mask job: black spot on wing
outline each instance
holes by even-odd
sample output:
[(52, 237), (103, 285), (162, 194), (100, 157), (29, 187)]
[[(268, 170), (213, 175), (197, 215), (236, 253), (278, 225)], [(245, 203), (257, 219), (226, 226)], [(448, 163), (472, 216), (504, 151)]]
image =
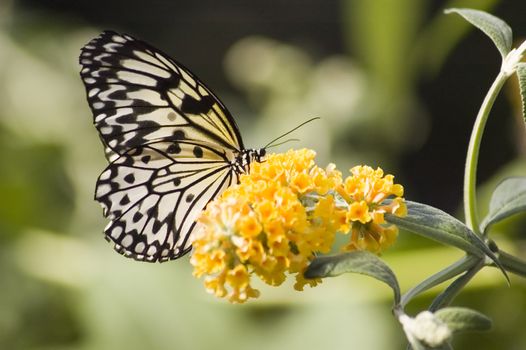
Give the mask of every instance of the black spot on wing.
[(155, 207), (152, 207), (147, 210), (146, 213), (149, 217), (157, 217), (158, 215), (158, 209), (155, 205)]
[(135, 181), (135, 177), (133, 173), (131, 173), (129, 174), (124, 177), (124, 181), (125, 181), (130, 184), (133, 184)]
[(193, 149), (193, 153), (196, 158), (202, 158), (203, 156), (203, 151), (201, 147), (197, 146), (196, 145)]
[(175, 129), (171, 138), (172, 139), (177, 140), (181, 140), (185, 139), (185, 134), (183, 130), (177, 129), (176, 131)]
[(167, 148), (167, 152), (171, 154), (177, 154), (181, 152), (181, 148), (179, 144), (175, 143), (173, 144), (172, 144)]
[(195, 114), (201, 114), (209, 112), (212, 108), (212, 106), (216, 103), (213, 97), (209, 95), (205, 96), (198, 100), (193, 97), (187, 94), (182, 101), (181, 109), (184, 113)]
[(131, 92), (131, 89), (126, 89), (128, 90), (118, 90), (111, 93), (107, 96), (108, 99), (117, 100), (127, 100), (128, 96), (128, 93)]
[(162, 222), (158, 221), (159, 220), (155, 220), (153, 223), (152, 227), (152, 231), (154, 234), (158, 233), (162, 225)]
[(131, 107), (134, 114), (147, 114), (153, 112), (159, 108), (161, 106), (158, 106), (151, 103), (145, 100), (139, 99), (133, 99), (132, 102)]
[(165, 92), (165, 97), (170, 89), (176, 89), (179, 87), (180, 81), (181, 79), (179, 75), (173, 74), (168, 78), (162, 79), (157, 80), (157, 89), (160, 91)]
[(142, 219), (143, 215), (142, 213), (138, 212), (136, 212), (133, 217), (132, 219), (134, 223), (136, 223), (140, 221)]
[(128, 194), (124, 195), (122, 199), (120, 200), (119, 204), (122, 205), (126, 205), (130, 203), (130, 199), (128, 195), (126, 195)]

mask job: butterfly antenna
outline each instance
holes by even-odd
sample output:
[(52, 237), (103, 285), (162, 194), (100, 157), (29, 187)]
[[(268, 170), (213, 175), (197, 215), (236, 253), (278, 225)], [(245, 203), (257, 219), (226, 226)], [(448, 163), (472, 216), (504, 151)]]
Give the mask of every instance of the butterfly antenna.
[[(269, 142), (266, 146), (262, 147), (265, 149), (279, 145), (283, 144), (284, 143), (288, 141), (273, 145), (273, 143), (281, 139), (286, 136), (295, 131), (306, 124), (318, 119), (322, 119), (319, 117), (314, 117), (302, 123), (285, 133)], [(290, 139), (293, 140), (297, 140), (295, 139)]]
[(265, 147), (266, 149), (269, 148), (276, 147), (284, 144), (290, 142), (296, 142), (300, 141), (300, 139), (292, 138), (290, 139), (288, 139), (279, 143), (270, 145), (270, 146)]

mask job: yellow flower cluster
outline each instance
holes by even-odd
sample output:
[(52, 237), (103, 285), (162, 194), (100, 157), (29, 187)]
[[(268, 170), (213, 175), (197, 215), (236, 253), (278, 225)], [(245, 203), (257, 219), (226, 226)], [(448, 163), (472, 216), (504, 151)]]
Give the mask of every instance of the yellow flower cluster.
[[(398, 228), (394, 225), (386, 225), (384, 215), (388, 213), (403, 217), (407, 214), (407, 209), (403, 199), (403, 186), (394, 183), (392, 174), (384, 176), (383, 170), (379, 168), (375, 170), (367, 166), (357, 166), (351, 169), (351, 176), (347, 177), (338, 191), (348, 205), (346, 217), (350, 225), (348, 230), (351, 234), (350, 242), (341, 249), (345, 251), (360, 250), (367, 250), (377, 254), (393, 244), (398, 234)], [(394, 197), (391, 201), (385, 202), (388, 197)]]
[[(307, 284), (314, 286), (322, 280), (306, 280), (303, 276), (304, 271), (317, 252), (327, 253), (331, 250), (336, 232), (352, 233), (350, 242), (345, 250), (364, 249), (378, 252), (396, 239), (396, 227), (384, 225), (383, 217), (384, 213), (404, 214), (405, 205), (400, 197), (404, 189), (399, 185), (394, 185), (392, 175), (383, 176), (381, 169), (375, 171), (368, 167), (358, 167), (351, 169), (352, 175), (343, 181), (341, 173), (331, 164), (325, 170), (314, 164), (315, 151), (303, 149), (279, 154), (270, 154), (262, 163), (252, 163), (249, 174), (241, 176), (239, 184), (229, 188), (207, 206), (199, 219), (199, 228), (192, 238), (193, 250), (191, 260), (196, 278), (204, 276), (207, 290), (219, 297), (224, 297), (232, 302), (241, 303), (258, 296), (260, 292), (250, 286), (251, 275), (256, 275), (266, 283), (275, 286), (282, 284), (288, 274), (296, 274), (295, 289), (300, 290)], [(382, 202), (389, 196), (397, 196), (388, 205)]]
[(257, 297), (258, 292), (249, 285), (250, 273), (257, 275), (268, 284), (278, 286), (286, 279), (286, 273), (295, 273), (297, 280), (295, 288), (302, 289), (304, 284), (316, 285), (317, 281), (304, 279), (302, 274), (315, 252), (328, 252), (336, 230), (331, 211), (327, 209), (329, 199), (317, 202), (312, 200), (317, 215), (311, 215), (300, 199), (312, 193), (325, 195), (330, 189), (341, 185), (341, 174), (332, 167), (326, 171), (314, 165), (315, 152), (307, 150), (285, 152), (284, 154), (270, 154), (264, 162), (252, 164), (250, 174), (241, 176), (240, 184), (229, 188), (217, 199), (209, 204), (200, 219), (201, 228), (193, 237), (193, 251), (191, 262), (194, 266), (194, 274), (198, 277), (206, 275), (205, 282), (207, 289), (220, 297), (226, 297), (233, 302), (242, 302), (252, 297)]

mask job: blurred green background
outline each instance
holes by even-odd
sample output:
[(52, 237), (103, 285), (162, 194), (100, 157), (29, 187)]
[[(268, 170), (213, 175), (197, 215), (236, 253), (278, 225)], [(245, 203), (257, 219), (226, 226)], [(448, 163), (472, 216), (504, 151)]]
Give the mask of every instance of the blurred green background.
[[(321, 349), (405, 349), (404, 335), (391, 313), (391, 293), (385, 286), (361, 276), (344, 276), (326, 281), (320, 286), (298, 294), (289, 284), (278, 288), (261, 286), (262, 298), (244, 305), (230, 305), (206, 294), (201, 281), (193, 279), (187, 258), (164, 264), (137, 263), (117, 255), (103, 238), (104, 217), (93, 197), (95, 180), (106, 164), (85, 98), (77, 61), (80, 48), (103, 29), (112, 29), (133, 34), (168, 52), (186, 65), (218, 93), (239, 122), (246, 146), (259, 146), (314, 115), (323, 118), (294, 134), (302, 140), (293, 146), (315, 148), (320, 166), (334, 161), (342, 171), (359, 163), (382, 167), (406, 187), (406, 198), (426, 203), (458, 215), (461, 201), (463, 164), (471, 126), (483, 97), (498, 71), (500, 56), (489, 40), (456, 16), (444, 16), (442, 10), (447, 7), (471, 7), (487, 10), (506, 20), (514, 28), (516, 41), (526, 38), (526, 3), (519, 1), (344, 0), (340, 1), (202, 1), (4, 0), (0, 1), (0, 265), (0, 349)], [(496, 271), (482, 271), (454, 303), (483, 311), (495, 321), (491, 333), (462, 335), (455, 342), (459, 349), (526, 349), (526, 281), (514, 278), (510, 289)], [(512, 80), (494, 107), (482, 148), (479, 175), (482, 203), (486, 203), (491, 189), (505, 176), (526, 174), (526, 142), (519, 98)], [(404, 291), (462, 255), (458, 252), (403, 232), (396, 246), (383, 256), (399, 276)], [(526, 258), (525, 217), (515, 217), (494, 228), (495, 238), (502, 246)], [(430, 303), (436, 290), (417, 299), (408, 309), (416, 313)]]

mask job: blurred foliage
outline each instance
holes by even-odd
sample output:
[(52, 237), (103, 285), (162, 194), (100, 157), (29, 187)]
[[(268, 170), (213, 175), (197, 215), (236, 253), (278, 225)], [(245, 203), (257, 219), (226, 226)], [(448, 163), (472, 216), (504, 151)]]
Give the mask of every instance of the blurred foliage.
[(62, 230), (69, 221), (74, 203), (74, 192), (64, 168), (64, 153), (61, 146), (50, 144), (34, 144), (24, 145), (22, 140), (18, 139), (4, 130), (0, 129), (0, 156), (6, 164), (12, 165), (0, 168), (0, 192), (7, 200), (0, 202), (0, 238), (13, 238), (25, 228), (36, 227), (53, 230)]
[(0, 349), (26, 349), (57, 348), (66, 344), (75, 344), (80, 342), (83, 331), (75, 311), (75, 299), (70, 290), (63, 289), (58, 286), (44, 282), (22, 273), (14, 263), (15, 256), (4, 248), (0, 252), (0, 272), (3, 282), (0, 301), (0, 307), (2, 311), (0, 315)]
[[(293, 136), (302, 139), (295, 147), (309, 147), (318, 150), (320, 166), (333, 161), (342, 169), (363, 161), (397, 175), (411, 199), (449, 205), (443, 210), (454, 211), (460, 199), (461, 167), (474, 113), (493, 74), (498, 57), (484, 41), (470, 35), (465, 51), (455, 51), (469, 26), (442, 15), (442, 8), (470, 6), (485, 10), (503, 10), (502, 19), (525, 11), (523, 4), (496, 1), (350, 0), (300, 4), (255, 2), (247, 5), (227, 1), (195, 3), (152, 1), (144, 12), (145, 3), (124, 1), (19, 1), (0, 2), (0, 195), (0, 274), (3, 282), (0, 291), (0, 349), (211, 349), (223, 344), (231, 349), (308, 349), (322, 347), (334, 349), (392, 349), (405, 347), (402, 333), (389, 312), (391, 293), (385, 286), (362, 277), (348, 276), (328, 280), (318, 287), (299, 294), (286, 286), (276, 289), (262, 287), (262, 301), (242, 306), (227, 305), (206, 294), (199, 281), (193, 279), (186, 260), (159, 265), (140, 264), (120, 257), (101, 237), (105, 221), (92, 195), (95, 182), (105, 163), (78, 74), (77, 60), (79, 49), (105, 25), (141, 36), (168, 52), (173, 52), (191, 67), (210, 68), (196, 73), (219, 92), (239, 122), (247, 145), (260, 145), (312, 116), (319, 116), (323, 119), (301, 129)], [(457, 304), (479, 309), (494, 319), (495, 330), (481, 336), (464, 336), (458, 340), (458, 348), (517, 349), (526, 348), (526, 336), (519, 325), (525, 324), (526, 283), (514, 278), (512, 288), (506, 288), (496, 270), (479, 275)], [(399, 277), (403, 291), (458, 257), (459, 253), (402, 232), (398, 246), (384, 257)], [(484, 199), (499, 180), (511, 174), (524, 174), (524, 136), (514, 118), (511, 124), (488, 125), (499, 135), (489, 139), (481, 154), (489, 171), (480, 173), (487, 182), (481, 195)], [(501, 232), (502, 242), (524, 252), (523, 217), (515, 217), (493, 228)], [(516, 115), (517, 95), (510, 92), (511, 109), (503, 100), (495, 113)], [(210, 78), (225, 79), (218, 68), (224, 56), (225, 74), (238, 91)], [(430, 303), (429, 293), (411, 305), (416, 312)], [(520, 35), (526, 30), (510, 21)], [(425, 84), (436, 84), (443, 90), (434, 90)], [(457, 93), (459, 100), (448, 99)], [(434, 76), (430, 83), (423, 77)]]

